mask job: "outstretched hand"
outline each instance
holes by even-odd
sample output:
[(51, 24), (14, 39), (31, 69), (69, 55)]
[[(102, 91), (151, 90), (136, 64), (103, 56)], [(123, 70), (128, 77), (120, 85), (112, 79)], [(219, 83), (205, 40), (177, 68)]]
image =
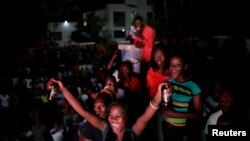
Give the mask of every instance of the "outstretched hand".
[(115, 58), (117, 57), (119, 53), (119, 49), (118, 49), (116, 50), (115, 50), (112, 57)]
[(56, 90), (61, 92), (64, 87), (64, 84), (59, 80), (57, 80), (53, 78), (52, 78), (48, 81), (47, 86), (47, 90), (49, 90), (53, 87), (51, 86), (56, 86)]

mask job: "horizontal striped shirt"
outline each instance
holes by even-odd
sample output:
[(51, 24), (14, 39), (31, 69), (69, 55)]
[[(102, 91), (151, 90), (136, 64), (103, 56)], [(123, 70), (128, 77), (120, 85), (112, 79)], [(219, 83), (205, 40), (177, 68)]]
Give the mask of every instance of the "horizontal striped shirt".
[[(201, 93), (201, 90), (199, 86), (194, 82), (190, 80), (188, 81), (182, 82), (178, 82), (174, 80), (170, 80), (174, 90), (171, 96), (171, 108), (176, 112), (183, 113), (187, 113), (190, 106), (191, 105), (189, 105), (193, 98), (195, 96)], [(167, 122), (175, 126), (185, 126), (186, 124), (186, 118), (171, 118), (169, 117), (165, 119)]]

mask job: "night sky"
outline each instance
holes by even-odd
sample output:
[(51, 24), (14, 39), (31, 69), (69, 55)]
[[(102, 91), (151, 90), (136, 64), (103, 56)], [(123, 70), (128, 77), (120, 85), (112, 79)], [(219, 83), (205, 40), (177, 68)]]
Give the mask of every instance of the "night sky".
[(3, 42), (7, 45), (12, 47), (17, 45), (22, 46), (28, 44), (30, 44), (31, 40), (37, 37), (41, 37), (44, 36), (45, 24), (44, 18), (40, 10), (35, 7), (31, 7), (33, 6), (27, 1), (18, 1), (13, 4), (13, 1), (8, 1), (2, 4), (1, 5), (1, 38), (2, 36), (1, 42)]

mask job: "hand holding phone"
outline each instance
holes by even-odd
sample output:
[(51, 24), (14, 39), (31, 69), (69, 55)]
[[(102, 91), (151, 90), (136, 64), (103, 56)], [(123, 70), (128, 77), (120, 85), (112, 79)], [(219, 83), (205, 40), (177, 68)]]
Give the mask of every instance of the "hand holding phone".
[(53, 96), (57, 93), (56, 90), (55, 86), (53, 84), (51, 87), (50, 93), (49, 100), (52, 100)]

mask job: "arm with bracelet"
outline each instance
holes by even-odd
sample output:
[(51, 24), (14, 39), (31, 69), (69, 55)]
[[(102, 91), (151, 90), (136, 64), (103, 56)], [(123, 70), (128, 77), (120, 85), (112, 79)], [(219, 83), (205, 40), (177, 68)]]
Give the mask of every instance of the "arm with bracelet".
[(133, 130), (137, 136), (141, 136), (140, 135), (143, 131), (147, 125), (148, 122), (153, 116), (157, 111), (159, 108), (160, 104), (162, 100), (162, 89), (161, 91), (162, 86), (164, 86), (168, 89), (170, 90), (169, 84), (168, 82), (164, 82), (164, 83), (159, 84), (157, 93), (156, 93), (155, 97), (150, 100), (149, 104), (146, 109), (144, 113), (139, 117), (135, 123), (132, 128), (133, 128)]

